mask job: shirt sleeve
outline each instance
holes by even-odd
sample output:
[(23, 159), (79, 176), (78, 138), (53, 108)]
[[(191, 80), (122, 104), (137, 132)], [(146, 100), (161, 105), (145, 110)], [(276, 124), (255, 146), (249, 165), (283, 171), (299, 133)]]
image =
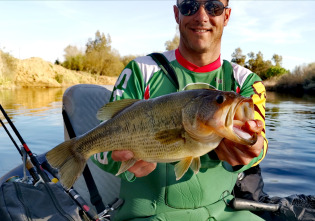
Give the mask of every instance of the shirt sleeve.
[(268, 140), (266, 139), (265, 120), (265, 112), (266, 96), (266, 92), (265, 87), (262, 82), (262, 81), (259, 76), (253, 73), (254, 74), (249, 75), (245, 81), (240, 91), (241, 96), (250, 97), (253, 99), (255, 114), (254, 119), (262, 121), (264, 126), (263, 127), (262, 133), (261, 133), (264, 138), (264, 146), (261, 155), (257, 158), (253, 158), (254, 162), (252, 166), (254, 166), (260, 163), (266, 155), (268, 147)]
[(137, 63), (133, 60), (127, 65), (118, 78), (113, 89), (112, 95), (110, 101), (114, 101), (124, 99), (143, 99), (144, 97), (145, 84), (143, 79), (143, 75)]

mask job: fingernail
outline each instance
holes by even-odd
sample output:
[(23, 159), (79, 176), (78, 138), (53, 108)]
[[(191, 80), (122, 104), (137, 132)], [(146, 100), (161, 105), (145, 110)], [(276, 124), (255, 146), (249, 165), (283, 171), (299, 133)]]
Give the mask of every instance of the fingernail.
[(257, 125), (255, 121), (247, 121), (248, 125), (249, 123), (250, 128), (255, 128)]
[(258, 126), (260, 129), (263, 125), (262, 121), (258, 120), (255, 120), (257, 128)]
[(126, 160), (128, 160), (134, 157), (133, 153), (131, 152), (127, 152), (124, 157), (125, 157)]

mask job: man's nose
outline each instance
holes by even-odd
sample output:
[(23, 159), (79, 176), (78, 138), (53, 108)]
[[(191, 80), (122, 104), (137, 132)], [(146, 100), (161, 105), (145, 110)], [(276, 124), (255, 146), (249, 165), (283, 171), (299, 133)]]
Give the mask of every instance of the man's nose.
[(209, 16), (204, 6), (205, 5), (201, 5), (200, 7), (194, 16), (194, 19), (197, 21), (204, 22), (209, 20)]

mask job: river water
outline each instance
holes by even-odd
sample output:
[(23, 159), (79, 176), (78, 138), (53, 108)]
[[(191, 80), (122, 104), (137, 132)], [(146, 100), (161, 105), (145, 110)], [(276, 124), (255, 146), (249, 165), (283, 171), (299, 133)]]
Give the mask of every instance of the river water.
[[(300, 194), (315, 195), (315, 97), (307, 97), (299, 98), (268, 92), (267, 96), (266, 113), (266, 131), (269, 142), (268, 154), (261, 164), (263, 176), (265, 184), (265, 191), (272, 196), (286, 196), (294, 194)], [(25, 88), (16, 90), (0, 90), (0, 103), (7, 112), (11, 119), (30, 148), (34, 153), (39, 154), (43, 153), (60, 143), (64, 140), (63, 124), (61, 112), (62, 102), (62, 95), (66, 89), (54, 88)], [(19, 155), (5, 131), (0, 124), (0, 177), (13, 168), (21, 163)], [(1, 113), (0, 118), (9, 129), (9, 127)]]

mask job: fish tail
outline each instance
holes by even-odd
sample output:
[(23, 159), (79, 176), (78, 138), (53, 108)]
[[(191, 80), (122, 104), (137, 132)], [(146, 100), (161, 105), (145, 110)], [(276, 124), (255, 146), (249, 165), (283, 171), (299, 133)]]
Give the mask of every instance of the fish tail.
[(83, 171), (86, 164), (86, 159), (80, 154), (75, 151), (75, 144), (76, 138), (71, 139), (60, 144), (48, 152), (47, 151), (46, 157), (49, 164), (53, 167), (58, 169), (60, 178), (59, 179), (62, 185), (68, 189), (72, 187), (76, 180), (80, 175)]

